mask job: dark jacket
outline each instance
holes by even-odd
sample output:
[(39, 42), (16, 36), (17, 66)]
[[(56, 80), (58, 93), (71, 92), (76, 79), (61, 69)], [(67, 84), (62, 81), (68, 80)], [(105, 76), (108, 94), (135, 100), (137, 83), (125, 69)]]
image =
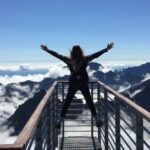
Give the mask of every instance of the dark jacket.
[[(74, 71), (73, 67), (71, 63), (71, 58), (64, 56), (59, 54), (54, 51), (50, 50), (47, 50), (48, 53), (63, 61), (65, 63), (66, 63), (69, 69), (71, 74), (69, 80), (70, 85), (72, 83), (86, 83), (86, 85), (89, 81), (89, 79), (86, 69), (87, 67), (89, 62), (98, 57), (109, 50), (106, 49), (108, 48), (104, 49), (90, 55), (84, 56), (85, 59), (84, 60), (81, 67), (78, 71)], [(81, 77), (78, 80), (77, 76)]]

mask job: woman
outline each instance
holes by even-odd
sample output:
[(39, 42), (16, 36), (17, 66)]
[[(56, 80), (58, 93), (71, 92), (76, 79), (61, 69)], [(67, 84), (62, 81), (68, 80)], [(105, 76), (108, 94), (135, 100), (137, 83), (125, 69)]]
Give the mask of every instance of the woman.
[(84, 56), (83, 51), (79, 45), (74, 45), (70, 53), (70, 57), (67, 57), (59, 54), (52, 50), (49, 50), (46, 45), (41, 45), (41, 48), (45, 51), (61, 60), (65, 63), (67, 64), (71, 73), (69, 80), (69, 87), (68, 91), (64, 104), (62, 108), (61, 114), (59, 118), (56, 123), (56, 127), (59, 128), (60, 128), (62, 120), (63, 121), (68, 108), (72, 100), (72, 99), (77, 91), (78, 90), (80, 90), (85, 98), (86, 101), (90, 109), (92, 114), (94, 117), (96, 122), (96, 126), (99, 127), (102, 125), (102, 122), (98, 116), (92, 100), (88, 86), (89, 79), (88, 76), (86, 69), (88, 65), (89, 62), (98, 57), (112, 48), (114, 44), (113, 43), (109, 43), (106, 48), (99, 51), (90, 55)]

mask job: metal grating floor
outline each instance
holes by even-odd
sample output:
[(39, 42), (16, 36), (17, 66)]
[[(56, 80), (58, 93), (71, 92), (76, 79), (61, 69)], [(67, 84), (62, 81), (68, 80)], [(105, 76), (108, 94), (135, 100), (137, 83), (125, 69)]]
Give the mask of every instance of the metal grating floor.
[(85, 137), (79, 136), (80, 137), (76, 136), (78, 137), (74, 136), (76, 137), (64, 137), (64, 142), (61, 148), (62, 138), (59, 139), (59, 149), (62, 150), (101, 150), (100, 145), (100, 144), (97, 137), (92, 137), (94, 138), (89, 137)]

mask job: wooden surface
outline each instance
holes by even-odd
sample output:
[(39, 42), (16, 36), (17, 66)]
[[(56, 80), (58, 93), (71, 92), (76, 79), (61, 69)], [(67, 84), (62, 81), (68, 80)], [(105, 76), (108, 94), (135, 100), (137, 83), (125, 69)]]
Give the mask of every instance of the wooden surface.
[(0, 150), (21, 150), (23, 147), (23, 145), (13, 144), (1, 144), (0, 146)]

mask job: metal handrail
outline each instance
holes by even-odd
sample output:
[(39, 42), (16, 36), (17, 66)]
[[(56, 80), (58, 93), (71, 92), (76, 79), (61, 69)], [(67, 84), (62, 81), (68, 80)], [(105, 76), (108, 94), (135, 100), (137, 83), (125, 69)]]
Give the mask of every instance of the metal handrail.
[[(100, 81), (95, 82), (90, 82), (91, 93), (93, 100), (97, 100), (97, 106), (98, 115), (103, 119), (104, 123), (103, 127), (96, 130), (94, 126), (93, 117), (92, 118), (91, 122), (91, 129), (87, 131), (91, 131), (91, 136), (97, 134), (99, 141), (104, 149), (106, 150), (115, 148), (117, 150), (124, 149), (129, 148), (127, 149), (132, 149), (128, 143), (124, 138), (122, 134), (122, 128), (126, 131), (122, 125), (123, 120), (126, 124), (126, 126), (130, 127), (130, 125), (121, 115), (121, 111), (124, 111), (122, 103), (126, 106), (131, 109), (133, 114), (136, 116), (134, 118), (135, 128), (134, 132), (137, 136), (131, 140), (136, 148), (138, 150), (150, 149), (150, 145), (145, 139), (143, 132), (146, 132), (149, 136), (150, 132), (149, 129), (145, 127), (143, 123), (143, 119), (146, 119), (150, 125), (150, 113), (129, 99), (115, 91), (111, 88), (105, 84)], [(58, 108), (58, 98), (65, 99), (65, 93), (68, 88), (68, 81), (57, 81), (53, 83), (53, 84), (47, 92), (47, 93), (43, 98), (37, 107), (27, 123), (19, 135), (17, 139), (14, 144), (4, 144), (0, 145), (0, 150), (16, 150), (31, 149), (32, 146), (35, 146), (34, 149), (43, 149), (45, 146), (48, 149), (53, 150), (57, 147), (58, 143), (58, 134), (55, 128), (55, 122), (57, 118), (61, 108)], [(110, 106), (109, 101), (110, 99), (109, 94), (113, 95), (115, 98), (111, 100), (116, 104)], [(63, 124), (63, 131), (62, 135), (65, 136), (65, 124)], [(127, 145), (124, 147), (126, 145), (122, 145), (122, 142)], [(66, 127), (70, 127), (67, 124)], [(114, 140), (113, 137), (115, 133)], [(113, 134), (110, 133), (113, 131)], [(36, 145), (33, 143), (36, 142)], [(94, 97), (96, 94), (96, 98)], [(129, 136), (127, 132), (127, 136)], [(113, 111), (110, 110), (113, 109)]]
[(34, 140), (37, 140), (37, 144), (39, 147), (43, 145), (42, 144), (39, 138), (40, 138), (41, 134), (42, 124), (40, 124), (43, 118), (43, 114), (45, 118), (44, 119), (46, 118), (44, 114), (44, 112), (46, 109), (50, 109), (46, 107), (50, 104), (50, 98), (54, 93), (55, 87), (56, 89), (57, 82), (54, 82), (53, 84), (47, 92), (46, 94), (41, 101), (30, 118), (21, 132), (17, 138), (14, 144), (4, 144), (0, 145), (0, 150), (6, 149), (15, 150), (19, 150), (28, 149), (28, 146), (31, 147), (30, 144), (31, 144), (30, 141), (33, 137), (37, 139)]
[(137, 113), (141, 116), (143, 116), (146, 120), (150, 121), (150, 112), (149, 112), (140, 106), (133, 102), (133, 101), (122, 95), (117, 92), (102, 82), (100, 81), (98, 81), (98, 82), (103, 89), (105, 89), (111, 94), (115, 96), (116, 96), (116, 99), (117, 97), (119, 101), (124, 103), (134, 110), (135, 112), (136, 110), (136, 114)]
[[(111, 88), (105, 84), (100, 81), (98, 81), (101, 90), (100, 91), (100, 98), (104, 100), (100, 100), (100, 112), (102, 116), (105, 120), (104, 128), (101, 128), (101, 132), (103, 137), (106, 137), (101, 141), (105, 150), (111, 149), (110, 139), (109, 137), (113, 138), (111, 133), (110, 135), (110, 131), (115, 131), (115, 138), (114, 136), (115, 141), (115, 145), (114, 145), (116, 150), (125, 149), (134, 149), (141, 150), (150, 149), (149, 141), (145, 141), (144, 132), (145, 131), (150, 136), (149, 132), (150, 133), (149, 129), (145, 128), (143, 123), (143, 119), (146, 119), (150, 126), (150, 112), (149, 112), (140, 106), (135, 103), (131, 100), (115, 91)], [(130, 135), (126, 130), (122, 124), (124, 122), (126, 126), (131, 129), (131, 125), (121, 116), (124, 111), (128, 117), (129, 117), (134, 121), (131, 123), (135, 124), (134, 131), (132, 131), (136, 136), (135, 138), (130, 136)], [(126, 110), (130, 110), (134, 115), (135, 116), (133, 119), (132, 115), (130, 116), (130, 113), (126, 113), (124, 107), (126, 107)], [(129, 140), (134, 144), (130, 144), (125, 140), (128, 140), (122, 136), (123, 132)], [(113, 95), (114, 99), (109, 98), (109, 94)], [(109, 104), (110, 100), (115, 103), (114, 104), (114, 105)], [(107, 124), (110, 122), (111, 126)], [(131, 147), (134, 146), (135, 148)], [(113, 112), (112, 110), (113, 107)]]

